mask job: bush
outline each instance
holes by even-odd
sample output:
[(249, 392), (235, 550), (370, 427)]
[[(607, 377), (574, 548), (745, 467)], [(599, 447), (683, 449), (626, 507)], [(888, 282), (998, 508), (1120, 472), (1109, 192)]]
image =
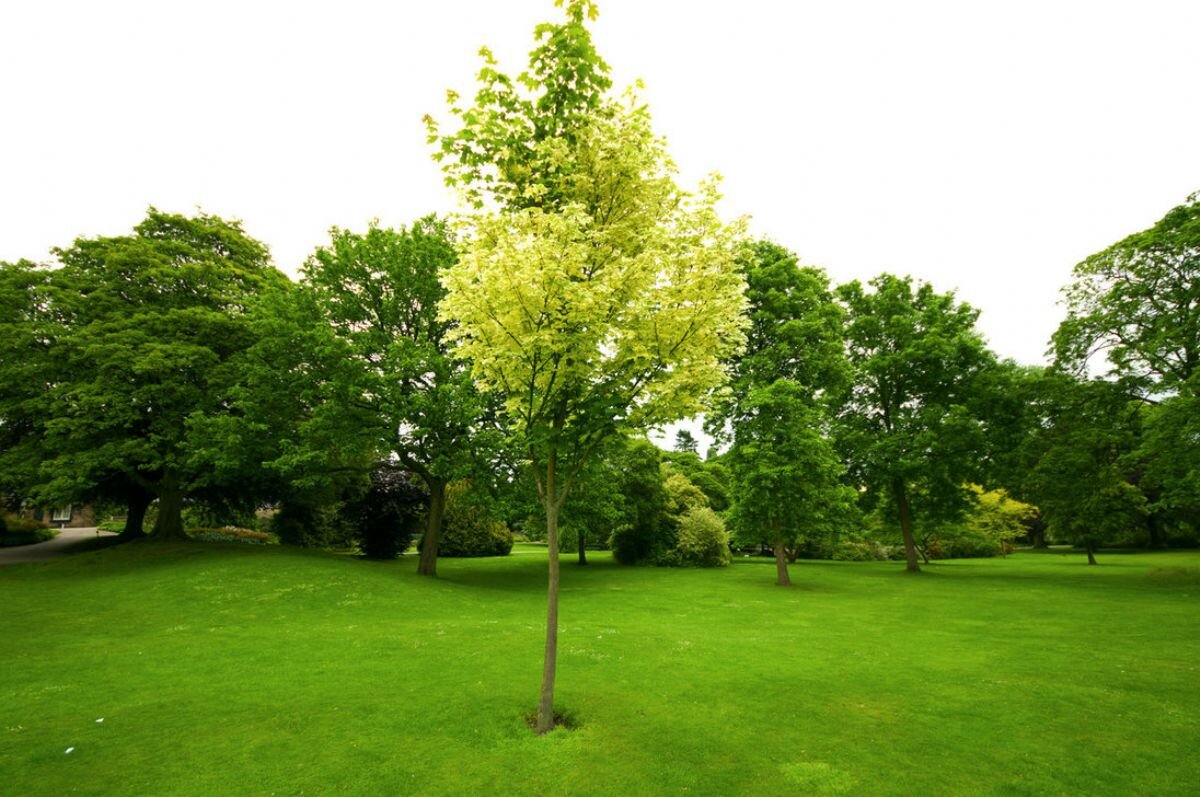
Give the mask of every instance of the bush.
[(226, 526), (217, 528), (209, 527), (193, 527), (186, 530), (187, 535), (193, 540), (207, 542), (234, 542), (250, 544), (279, 544), (279, 539), (276, 535), (251, 529)]
[(439, 544), (438, 555), (445, 557), (473, 557), (502, 556), (510, 554), (513, 544), (513, 536), (505, 522), (496, 519), (488, 507), (471, 495), (469, 482), (461, 481), (450, 484), (447, 488), (446, 503), (441, 540)]
[(704, 567), (720, 567), (727, 566), (731, 559), (728, 535), (723, 520), (708, 506), (700, 506), (685, 512), (680, 518), (676, 551), (680, 564)]
[(833, 548), (831, 558), (838, 561), (882, 561), (903, 559), (904, 555), (902, 549), (892, 546), (884, 545), (874, 541), (861, 541), (848, 540), (837, 543)]
[(363, 496), (347, 506), (347, 516), (355, 526), (359, 546), (365, 556), (376, 559), (394, 559), (406, 550), (420, 530), (428, 500), (428, 491), (413, 475), (389, 463), (383, 463), (372, 470), (370, 487)]
[(346, 522), (342, 514), (344, 503), (338, 502), (321, 506), (313, 506), (305, 500), (285, 500), (270, 522), (270, 532), (274, 534), (285, 544), (327, 549), (350, 548), (355, 545), (355, 529)]
[(44, 522), (9, 515), (9, 516), (0, 518), (0, 547), (8, 547), (33, 544), (50, 540), (56, 536), (57, 532), (48, 528)]

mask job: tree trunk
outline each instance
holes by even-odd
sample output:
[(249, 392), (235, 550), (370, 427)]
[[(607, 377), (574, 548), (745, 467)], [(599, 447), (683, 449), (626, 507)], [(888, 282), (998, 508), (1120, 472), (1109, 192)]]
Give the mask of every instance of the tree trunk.
[(127, 501), (127, 518), (124, 528), (119, 536), (123, 539), (138, 539), (145, 536), (144, 523), (146, 511), (154, 497), (150, 494), (139, 489), (130, 492)]
[(1091, 539), (1087, 538), (1085, 541), (1085, 546), (1089, 565), (1096, 565), (1097, 563), (1094, 554), (1094, 547)]
[(924, 564), (929, 564), (930, 560), (928, 554), (928, 550), (927, 546), (922, 546), (918, 549)]
[(578, 565), (587, 565), (588, 563), (586, 555), (586, 531), (580, 531), (577, 538), (578, 542)]
[(158, 514), (153, 533), (153, 538), (160, 541), (178, 541), (187, 539), (183, 529), (181, 515), (183, 499), (183, 492), (175, 479), (165, 479), (159, 486), (158, 495), (159, 504)]
[(921, 570), (917, 560), (917, 555), (913, 533), (913, 526), (911, 510), (904, 482), (897, 478), (892, 485), (893, 495), (899, 515), (907, 562), (906, 571), (919, 574)]
[(543, 734), (554, 728), (554, 703), (553, 698), (555, 681), (558, 626), (559, 562), (557, 527), (558, 503), (556, 499), (554, 477), (554, 459), (552, 454), (547, 470), (544, 502), (546, 513), (549, 574), (548, 579), (548, 598), (546, 638), (542, 684), (537, 714), (536, 733)]
[(436, 576), (438, 549), (443, 524), (445, 505), (446, 483), (444, 479), (431, 478), (426, 481), (430, 491), (430, 504), (426, 530), (423, 536), (420, 551), (417, 571), (419, 575)]
[(777, 571), (777, 585), (786, 587), (791, 586), (791, 582), (788, 570), (788, 564), (784, 541), (778, 525), (776, 523), (774, 546), (774, 552)]

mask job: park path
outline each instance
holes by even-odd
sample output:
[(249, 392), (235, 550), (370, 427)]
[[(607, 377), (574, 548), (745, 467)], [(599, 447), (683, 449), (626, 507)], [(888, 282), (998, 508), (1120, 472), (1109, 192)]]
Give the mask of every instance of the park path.
[(76, 545), (89, 539), (94, 539), (98, 536), (116, 536), (109, 532), (99, 532), (94, 528), (74, 528), (62, 530), (54, 539), (44, 542), (30, 545), (0, 548), (0, 565), (42, 561), (63, 555)]

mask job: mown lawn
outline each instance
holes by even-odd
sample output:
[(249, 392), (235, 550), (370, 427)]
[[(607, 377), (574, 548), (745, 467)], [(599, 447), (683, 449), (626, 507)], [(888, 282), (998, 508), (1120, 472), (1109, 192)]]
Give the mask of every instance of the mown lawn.
[(15, 795), (603, 794), (608, 795), (938, 794), (1193, 795), (1200, 789), (1200, 553), (1110, 554), (1090, 569), (1081, 555), (1039, 554), (936, 564), (920, 577), (907, 577), (895, 563), (799, 563), (791, 591), (773, 587), (773, 564), (742, 561), (720, 571), (619, 568), (599, 554), (587, 569), (564, 563), (558, 701), (582, 726), (538, 739), (524, 724), (537, 695), (544, 617), (544, 556), (527, 551), (501, 560), (443, 561), (439, 580), (417, 578), (412, 558), (385, 564), (278, 547), (143, 543), (97, 550), (51, 562), (0, 567), (0, 793)]

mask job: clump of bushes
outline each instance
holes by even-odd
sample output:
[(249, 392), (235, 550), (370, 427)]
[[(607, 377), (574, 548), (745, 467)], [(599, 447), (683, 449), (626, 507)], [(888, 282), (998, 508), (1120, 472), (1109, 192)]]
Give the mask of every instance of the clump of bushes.
[(469, 481), (458, 481), (447, 486), (446, 503), (441, 540), (438, 549), (438, 555), (444, 557), (473, 557), (502, 556), (510, 554), (513, 546), (513, 535), (506, 523), (496, 518), (487, 504), (472, 494)]
[(56, 536), (57, 532), (50, 529), (44, 522), (9, 515), (0, 517), (0, 547), (8, 547), (33, 544), (50, 540)]
[(731, 557), (728, 534), (724, 523), (720, 516), (709, 507), (703, 506), (686, 511), (679, 519), (678, 539), (676, 551), (681, 564), (704, 567), (724, 567), (730, 563)]
[(420, 531), (428, 498), (428, 491), (413, 475), (389, 463), (383, 463), (372, 470), (370, 486), (361, 497), (347, 505), (347, 517), (354, 525), (359, 546), (365, 556), (377, 559), (394, 559), (406, 550)]
[(250, 544), (279, 544), (279, 537), (273, 534), (251, 529), (226, 526), (228, 527), (195, 527), (186, 529), (187, 534), (192, 540), (207, 542), (234, 542)]

